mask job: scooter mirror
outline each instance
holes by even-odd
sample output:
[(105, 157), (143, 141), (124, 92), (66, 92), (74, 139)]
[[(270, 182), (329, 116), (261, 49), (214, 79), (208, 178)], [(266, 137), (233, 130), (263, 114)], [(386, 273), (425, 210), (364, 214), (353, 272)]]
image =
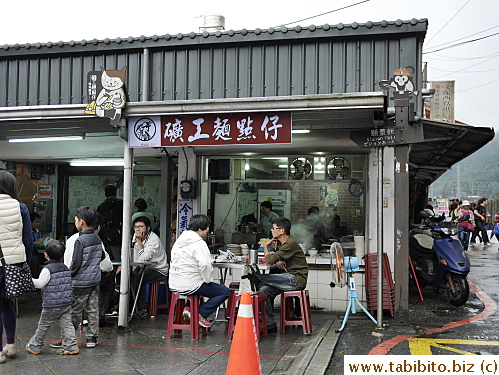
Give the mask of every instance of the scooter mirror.
[(432, 216), (428, 211), (432, 211), (428, 209), (426, 209), (424, 210), (419, 213), (421, 217), (421, 218), (426, 219), (424, 218), (428, 218)]

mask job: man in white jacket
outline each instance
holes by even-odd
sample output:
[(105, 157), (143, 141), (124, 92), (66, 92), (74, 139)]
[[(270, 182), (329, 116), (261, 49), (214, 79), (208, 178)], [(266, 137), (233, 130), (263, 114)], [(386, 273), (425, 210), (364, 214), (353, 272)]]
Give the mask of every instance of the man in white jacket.
[[(198, 295), (209, 298), (208, 300), (199, 307), (199, 324), (203, 327), (210, 327), (211, 323), (207, 319), (229, 296), (229, 290), (226, 286), (213, 282), (212, 272), (213, 270), (211, 254), (204, 239), (209, 231), (210, 220), (205, 214), (193, 215), (189, 222), (189, 230), (183, 232), (176, 241), (171, 251), (171, 257), (169, 283), (170, 289), (174, 292), (186, 295)], [(190, 309), (187, 304), (183, 314), (185, 319), (190, 319)]]

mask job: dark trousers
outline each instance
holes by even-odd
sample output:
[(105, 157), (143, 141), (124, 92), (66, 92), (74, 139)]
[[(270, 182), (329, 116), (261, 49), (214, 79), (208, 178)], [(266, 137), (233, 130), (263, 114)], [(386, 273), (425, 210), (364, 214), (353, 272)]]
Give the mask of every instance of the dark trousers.
[(485, 228), (484, 224), (482, 221), (476, 220), (475, 223), (476, 223), (476, 227), (472, 234), (471, 241), (473, 243), (475, 243), (475, 240), (478, 234), (481, 233), (481, 237), (484, 244), (488, 243), (489, 241), (486, 229)]
[(144, 273), (140, 290), (138, 290), (138, 286), (140, 282), (141, 277), (140, 273), (135, 275), (133, 281), (134, 289), (139, 293), (137, 303), (137, 310), (141, 310), (145, 309), (146, 305), (146, 285), (156, 281), (167, 280), (168, 277), (153, 269), (146, 269)]
[(115, 286), (115, 270), (108, 273), (101, 272), (101, 276), (100, 290), (99, 303), (99, 316), (100, 320), (105, 319), (105, 314), (109, 307), (110, 303), (113, 299), (114, 292)]

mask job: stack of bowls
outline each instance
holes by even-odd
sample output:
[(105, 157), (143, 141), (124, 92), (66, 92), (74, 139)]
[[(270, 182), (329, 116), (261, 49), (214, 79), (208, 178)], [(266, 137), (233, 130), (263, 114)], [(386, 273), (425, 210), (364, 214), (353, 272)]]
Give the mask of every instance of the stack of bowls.
[(245, 256), (249, 255), (249, 249), (247, 244), (241, 244), (240, 247), (242, 255)]
[(227, 250), (228, 250), (234, 254), (234, 255), (238, 256), (242, 255), (241, 248), (241, 246), (237, 244), (228, 244), (227, 246)]
[(309, 250), (308, 249), (308, 254), (312, 257), (316, 257), (318, 253), (318, 250), (314, 248)]

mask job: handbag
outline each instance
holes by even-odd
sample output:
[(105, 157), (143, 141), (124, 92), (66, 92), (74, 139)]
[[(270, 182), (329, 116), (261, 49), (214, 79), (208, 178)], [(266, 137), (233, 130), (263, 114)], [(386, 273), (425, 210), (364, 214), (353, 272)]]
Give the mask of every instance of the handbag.
[(497, 223), (495, 223), (493, 229), (494, 227), (493, 231), (493, 234), (499, 234), (499, 222)]
[(472, 232), (474, 231), (476, 227), (470, 222), (468, 222), (468, 229), (471, 233)]
[(12, 264), (6, 264), (1, 246), (0, 247), (0, 259), (2, 264), (4, 268), (5, 288), (5, 293), (7, 298), (12, 299), (21, 296), (21, 295), (35, 291), (36, 289), (33, 283), (31, 274), (30, 269), (26, 262), (22, 262), (20, 265)]

